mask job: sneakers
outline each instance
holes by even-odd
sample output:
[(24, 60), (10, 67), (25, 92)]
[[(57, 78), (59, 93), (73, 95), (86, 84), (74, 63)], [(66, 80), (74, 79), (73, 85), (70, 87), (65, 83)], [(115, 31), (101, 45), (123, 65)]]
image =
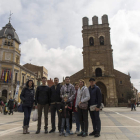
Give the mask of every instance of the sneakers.
[(95, 132), (97, 133), (93, 136), (96, 137), (100, 137), (100, 132)]
[(82, 136), (83, 137), (89, 136), (88, 135), (85, 131)]
[(56, 131), (52, 129), (52, 130), (49, 131), (49, 133), (52, 133)]
[(65, 133), (65, 137), (69, 136), (69, 134), (67, 133)]
[(82, 136), (83, 134), (82, 130), (79, 134), (76, 135), (78, 136)]
[(59, 136), (62, 136), (66, 134), (64, 132), (60, 132)]
[(75, 134), (79, 134), (79, 131), (77, 130), (76, 129)]
[(89, 136), (93, 136), (97, 133), (94, 131), (93, 132), (89, 134)]

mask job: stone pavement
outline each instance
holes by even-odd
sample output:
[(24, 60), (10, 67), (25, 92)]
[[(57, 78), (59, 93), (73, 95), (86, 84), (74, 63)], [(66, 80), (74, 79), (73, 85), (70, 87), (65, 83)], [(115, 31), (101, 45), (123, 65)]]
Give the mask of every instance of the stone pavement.
[[(90, 140), (96, 139), (101, 140), (140, 140), (140, 107), (137, 108), (137, 111), (130, 111), (130, 108), (120, 107), (122, 108), (105, 108), (100, 112), (102, 126), (101, 135), (101, 137), (97, 138), (95, 138), (91, 136), (85, 137), (87, 138), (78, 137), (74, 135), (67, 137), (59, 136), (59, 134), (56, 130), (56, 132), (52, 134), (44, 134), (43, 126), (43, 118), (42, 121), (42, 128), (41, 133), (37, 135), (35, 133), (37, 126), (37, 122), (32, 122), (32, 120), (31, 120), (29, 129), (31, 133), (29, 135), (27, 134), (23, 135), (22, 132), (22, 127), (23, 113), (14, 113), (14, 115), (4, 115), (0, 114), (0, 139), (9, 140), (13, 140), (11, 139), (18, 140), (47, 140), (45, 139), (57, 140), (61, 139), (62, 140), (71, 140), (69, 139), (75, 140), (79, 140), (83, 139)], [(89, 132), (92, 132), (92, 125), (91, 120), (89, 115)], [(50, 114), (49, 115), (49, 130), (51, 129), (51, 125)], [(73, 131), (75, 131), (75, 124), (73, 124)]]

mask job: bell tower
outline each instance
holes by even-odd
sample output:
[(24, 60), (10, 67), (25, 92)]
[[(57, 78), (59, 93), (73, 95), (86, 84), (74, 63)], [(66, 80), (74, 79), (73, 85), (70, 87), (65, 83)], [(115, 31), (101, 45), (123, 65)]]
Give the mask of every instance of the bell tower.
[(88, 18), (86, 17), (83, 18), (82, 34), (83, 40), (83, 55), (84, 73), (84, 77), (86, 78), (91, 77), (114, 76), (113, 71), (114, 67), (113, 66), (113, 61), (112, 52), (113, 52), (111, 43), (110, 38), (110, 29), (108, 21), (108, 17), (107, 15), (103, 15), (102, 18), (102, 24), (99, 24), (98, 21), (98, 17), (96, 16), (92, 17), (92, 25), (89, 25)]

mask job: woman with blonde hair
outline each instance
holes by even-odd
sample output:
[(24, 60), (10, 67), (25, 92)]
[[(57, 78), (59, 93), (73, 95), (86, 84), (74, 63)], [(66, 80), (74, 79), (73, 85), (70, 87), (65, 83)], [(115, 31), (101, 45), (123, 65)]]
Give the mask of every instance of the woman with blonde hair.
[(88, 135), (88, 101), (90, 100), (90, 96), (88, 88), (85, 86), (85, 81), (82, 79), (80, 79), (79, 82), (79, 87), (77, 97), (75, 106), (77, 111), (78, 111), (81, 128), (81, 132), (76, 136), (80, 136), (85, 137)]

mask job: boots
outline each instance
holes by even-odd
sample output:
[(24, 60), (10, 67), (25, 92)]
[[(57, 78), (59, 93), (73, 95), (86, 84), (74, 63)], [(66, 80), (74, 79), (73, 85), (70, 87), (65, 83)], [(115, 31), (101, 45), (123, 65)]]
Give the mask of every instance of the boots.
[(28, 130), (29, 126), (26, 126), (26, 134), (30, 134), (30, 132)]
[(26, 126), (23, 126), (23, 134), (26, 134)]
[(48, 128), (45, 128), (45, 134), (49, 133), (48, 132)]
[(40, 129), (37, 129), (36, 134), (39, 134), (40, 133)]

